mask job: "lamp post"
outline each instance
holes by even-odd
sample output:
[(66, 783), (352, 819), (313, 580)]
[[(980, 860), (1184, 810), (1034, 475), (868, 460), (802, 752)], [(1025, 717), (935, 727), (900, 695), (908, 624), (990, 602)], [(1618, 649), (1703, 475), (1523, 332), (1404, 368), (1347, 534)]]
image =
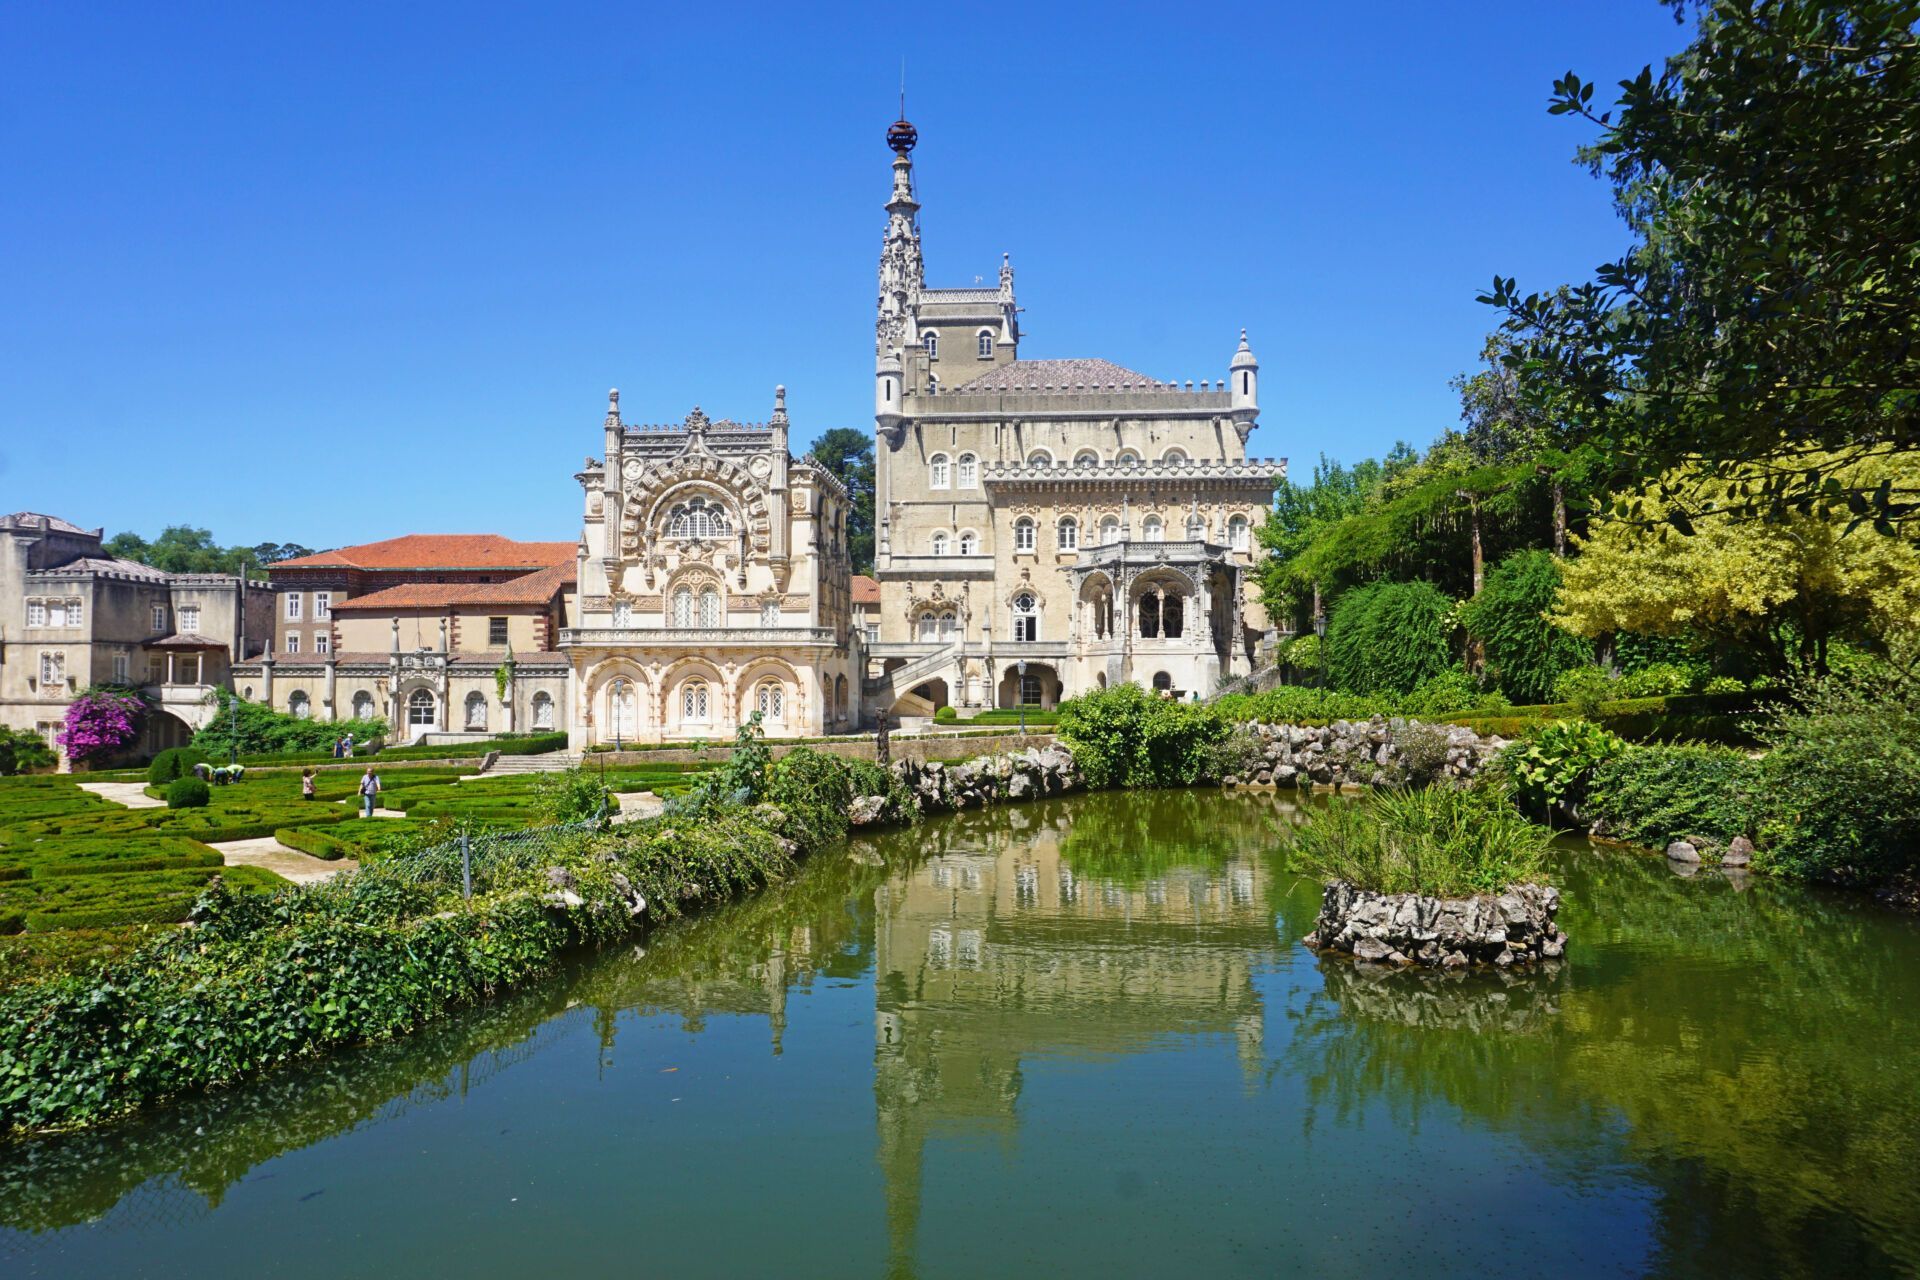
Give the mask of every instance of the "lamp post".
[(1024, 681), (1027, 670), (1027, 660), (1021, 657), (1016, 665), (1018, 679), (1016, 689), (1016, 700), (1019, 707), (1020, 721), (1020, 732), (1023, 737), (1026, 733), (1024, 686)]
[(622, 736), (624, 718), (621, 710), (622, 700), (626, 695), (627, 681), (621, 677), (612, 688), (612, 702), (610, 709), (614, 723), (616, 742), (616, 752), (623, 751)]

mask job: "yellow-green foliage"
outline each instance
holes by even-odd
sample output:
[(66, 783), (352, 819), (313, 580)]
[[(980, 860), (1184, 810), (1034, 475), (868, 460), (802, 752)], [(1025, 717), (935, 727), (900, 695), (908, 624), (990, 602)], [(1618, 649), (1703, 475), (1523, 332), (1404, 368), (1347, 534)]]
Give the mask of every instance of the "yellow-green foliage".
[[(1828, 637), (1853, 634), (1883, 638), (1920, 629), (1920, 549), (1907, 540), (1876, 533), (1868, 523), (1846, 532), (1851, 517), (1844, 507), (1827, 514), (1789, 514), (1780, 522), (1733, 518), (1725, 512), (1727, 480), (1708, 480), (1698, 471), (1675, 470), (1642, 497), (1639, 518), (1596, 521), (1587, 537), (1575, 540), (1581, 553), (1565, 565), (1563, 586), (1552, 620), (1578, 635), (1596, 637), (1616, 630), (1670, 636), (1700, 633), (1757, 650), (1782, 663), (1816, 661)], [(1870, 487), (1889, 479), (1896, 488), (1920, 485), (1920, 455), (1869, 460), (1844, 469), (1845, 484)], [(1690, 511), (1693, 534), (1684, 536), (1664, 523), (1674, 509)], [(1758, 487), (1758, 467), (1746, 479)]]

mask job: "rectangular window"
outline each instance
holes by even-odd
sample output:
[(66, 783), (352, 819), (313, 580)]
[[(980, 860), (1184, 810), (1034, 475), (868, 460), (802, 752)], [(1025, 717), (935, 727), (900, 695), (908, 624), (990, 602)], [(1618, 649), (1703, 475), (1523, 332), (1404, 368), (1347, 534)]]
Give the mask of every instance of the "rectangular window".
[(187, 653), (176, 658), (175, 667), (175, 684), (196, 685), (200, 683), (200, 672), (201, 656), (196, 653)]
[(319, 654), (328, 654), (330, 650), (330, 633), (325, 631), (315, 631), (314, 636), (314, 653)]
[(760, 625), (764, 627), (778, 627), (780, 623), (780, 604), (776, 599), (762, 602), (761, 609)]
[(199, 629), (200, 615), (200, 608), (196, 605), (183, 605), (178, 610), (180, 630), (185, 633), (197, 633)]
[(63, 628), (68, 625), (67, 616), (67, 608), (64, 601), (50, 601), (47, 605), (47, 625), (54, 628)]
[(285, 598), (285, 618), (290, 621), (297, 621), (302, 619), (302, 596), (296, 592), (289, 592)]
[(326, 591), (316, 591), (313, 598), (314, 604), (314, 621), (324, 621), (330, 619), (331, 593)]
[(1021, 705), (1032, 707), (1040, 705), (1042, 700), (1041, 681), (1037, 675), (1019, 676), (1019, 700)]
[(490, 617), (488, 622), (489, 630), (489, 638), (488, 642), (490, 647), (504, 647), (509, 644), (508, 625), (508, 619), (504, 617)]
[(166, 605), (153, 605), (152, 610), (152, 631), (156, 634), (164, 634), (167, 628), (167, 621), (168, 611)]
[(39, 680), (42, 687), (57, 687), (65, 684), (64, 653), (57, 651), (43, 651), (40, 655)]
[(163, 654), (155, 652), (148, 655), (147, 678), (147, 683), (155, 685), (161, 684), (165, 681), (166, 667), (165, 658)]
[(128, 683), (130, 671), (130, 659), (127, 653), (115, 653), (112, 659), (113, 681), (117, 684), (124, 685)]
[(46, 626), (47, 612), (45, 602), (38, 600), (30, 600), (27, 606), (27, 626), (37, 628)]
[(69, 599), (67, 603), (67, 626), (74, 628), (82, 627), (82, 602), (78, 599)]
[(289, 632), (286, 636), (286, 646), (285, 651), (289, 654), (297, 654), (301, 652), (300, 643), (300, 634), (296, 632)]

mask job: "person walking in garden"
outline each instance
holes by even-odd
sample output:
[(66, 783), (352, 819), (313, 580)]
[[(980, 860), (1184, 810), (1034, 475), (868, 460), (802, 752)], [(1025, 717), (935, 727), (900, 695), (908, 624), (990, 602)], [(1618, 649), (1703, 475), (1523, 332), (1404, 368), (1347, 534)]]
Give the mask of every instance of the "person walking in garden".
[(363, 817), (370, 819), (374, 815), (375, 801), (381, 789), (379, 780), (372, 765), (369, 764), (359, 784), (359, 793), (362, 797)]
[(303, 800), (315, 800), (315, 777), (313, 768), (309, 767), (303, 770), (301, 781), (301, 793)]

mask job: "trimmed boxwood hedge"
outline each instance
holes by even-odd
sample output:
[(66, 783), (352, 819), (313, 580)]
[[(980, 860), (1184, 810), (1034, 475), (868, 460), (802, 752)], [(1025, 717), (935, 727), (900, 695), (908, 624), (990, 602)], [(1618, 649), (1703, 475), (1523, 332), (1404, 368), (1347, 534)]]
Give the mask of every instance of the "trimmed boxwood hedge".
[(141, 923), (184, 921), (194, 902), (216, 876), (239, 893), (268, 891), (287, 885), (282, 878), (257, 867), (232, 867), (161, 871), (120, 875), (98, 875), (11, 882), (0, 886), (0, 915), (18, 919), (28, 932), (105, 927)]
[(150, 835), (142, 837), (57, 837), (0, 852), (0, 881), (221, 866), (222, 854), (199, 841), (180, 836)]

